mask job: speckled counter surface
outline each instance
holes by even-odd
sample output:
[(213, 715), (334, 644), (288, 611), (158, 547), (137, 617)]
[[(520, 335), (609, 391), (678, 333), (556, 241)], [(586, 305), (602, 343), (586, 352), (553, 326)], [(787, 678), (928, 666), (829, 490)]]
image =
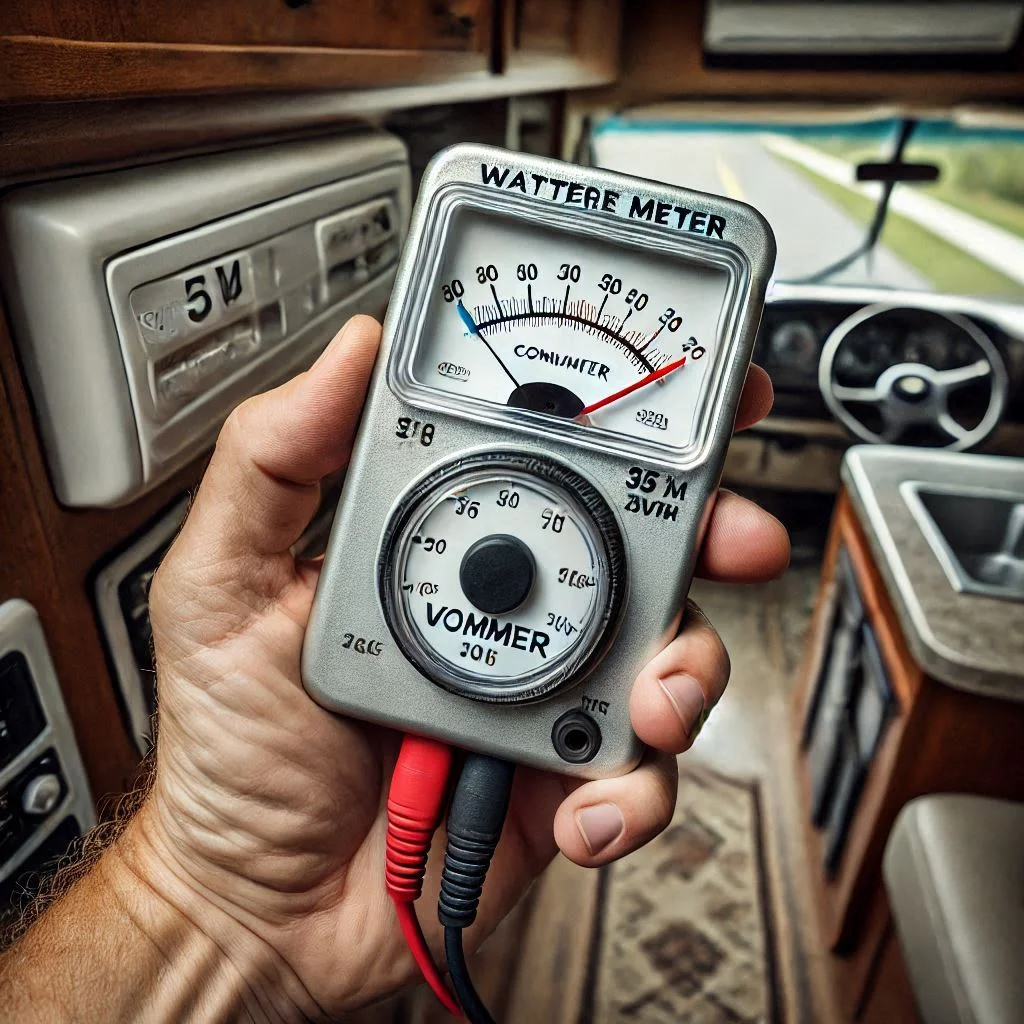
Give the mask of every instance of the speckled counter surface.
[(947, 486), (975, 487), (1024, 494), (1024, 460), (883, 446), (861, 446), (850, 449), (844, 460), (841, 474), (895, 609), (912, 655), (929, 675), (961, 690), (1024, 702), (1024, 603), (955, 591), (899, 488), (907, 480)]

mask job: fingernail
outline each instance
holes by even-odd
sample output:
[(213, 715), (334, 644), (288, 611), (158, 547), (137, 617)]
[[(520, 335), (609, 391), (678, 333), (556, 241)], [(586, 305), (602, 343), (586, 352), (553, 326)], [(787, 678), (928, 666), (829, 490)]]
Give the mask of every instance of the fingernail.
[(576, 822), (582, 837), (591, 855), (596, 855), (617, 839), (624, 831), (625, 823), (621, 812), (615, 804), (605, 803), (584, 808), (576, 813)]
[(686, 674), (678, 673), (659, 679), (659, 684), (667, 696), (681, 723), (686, 736), (691, 739), (695, 738), (701, 727), (705, 716), (705, 698), (703, 690), (695, 678)]

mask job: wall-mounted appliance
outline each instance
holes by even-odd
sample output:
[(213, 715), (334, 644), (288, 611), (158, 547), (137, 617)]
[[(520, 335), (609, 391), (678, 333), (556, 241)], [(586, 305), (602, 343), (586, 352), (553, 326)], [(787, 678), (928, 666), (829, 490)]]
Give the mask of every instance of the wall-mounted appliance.
[(711, 55), (772, 55), (1005, 54), (1017, 40), (1024, 12), (1022, 0), (709, 0), (704, 23), (704, 49)]
[(144, 493), (209, 448), (229, 411), (245, 397), (274, 385), (308, 365), (346, 318), (356, 312), (381, 313), (387, 303), (409, 214), (409, 173), (404, 144), (384, 132), (361, 130), (325, 139), (297, 141), (18, 188), (0, 203), (0, 275), (12, 317), (15, 340), (31, 394), (57, 499), (67, 506), (116, 506)]
[(84, 769), (38, 615), (32, 606), (19, 598), (0, 603), (0, 917), (22, 898), (27, 898), (39, 878), (39, 869), (66, 851), (69, 844), (95, 824), (94, 807)]

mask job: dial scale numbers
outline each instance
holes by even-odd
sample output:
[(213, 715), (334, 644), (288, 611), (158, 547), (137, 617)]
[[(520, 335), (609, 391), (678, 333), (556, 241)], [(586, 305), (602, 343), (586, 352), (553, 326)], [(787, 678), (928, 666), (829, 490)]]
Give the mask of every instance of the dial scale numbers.
[(592, 485), (568, 468), (549, 461), (509, 452), (491, 452), (443, 466), (413, 489), (395, 514), (383, 544), (381, 589), (393, 634), (425, 673), (446, 688), (485, 700), (534, 699), (561, 681), (595, 652), (611, 614), (616, 614), (624, 593), (622, 541), (610, 510)]
[(467, 415), (499, 415), (511, 422), (622, 451), (647, 448), (674, 462), (695, 448), (706, 434), (705, 412), (729, 350), (725, 332), (737, 285), (737, 268), (730, 262), (637, 246), (559, 226), (535, 223), (460, 201), (444, 219), (443, 246), (423, 287), (404, 371), (395, 375), (398, 391), (415, 390), (423, 401), (435, 396)]
[[(472, 671), (495, 682), (527, 675), (554, 663), (572, 651), (586, 634), (601, 593), (606, 590), (596, 544), (587, 527), (557, 492), (525, 477), (507, 476), (456, 483), (421, 510), (411, 523), (401, 594), (410, 620), (423, 643), (453, 668)], [(484, 539), (492, 537), (516, 537), (527, 545), (534, 562), (532, 586), (521, 604), (504, 614), (491, 614), (473, 605), (465, 593), (459, 575), (469, 552)]]

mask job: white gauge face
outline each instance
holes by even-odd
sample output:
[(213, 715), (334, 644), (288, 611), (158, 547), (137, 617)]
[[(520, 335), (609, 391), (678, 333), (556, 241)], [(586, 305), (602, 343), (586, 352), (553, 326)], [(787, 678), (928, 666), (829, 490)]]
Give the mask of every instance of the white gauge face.
[(513, 690), (526, 692), (539, 680), (565, 680), (567, 661), (574, 665), (590, 651), (605, 624), (614, 580), (603, 537), (593, 518), (563, 485), (515, 468), (469, 469), (417, 501), (392, 547), (391, 598), (399, 627), (449, 688), (475, 690), (496, 699), (511, 699)]
[(719, 324), (731, 280), (724, 269), (651, 251), (631, 248), (465, 207), (453, 216), (413, 362), (413, 375), (419, 384), (473, 401), (530, 410), (624, 438), (671, 449), (687, 448), (696, 438), (701, 400), (717, 358)]

